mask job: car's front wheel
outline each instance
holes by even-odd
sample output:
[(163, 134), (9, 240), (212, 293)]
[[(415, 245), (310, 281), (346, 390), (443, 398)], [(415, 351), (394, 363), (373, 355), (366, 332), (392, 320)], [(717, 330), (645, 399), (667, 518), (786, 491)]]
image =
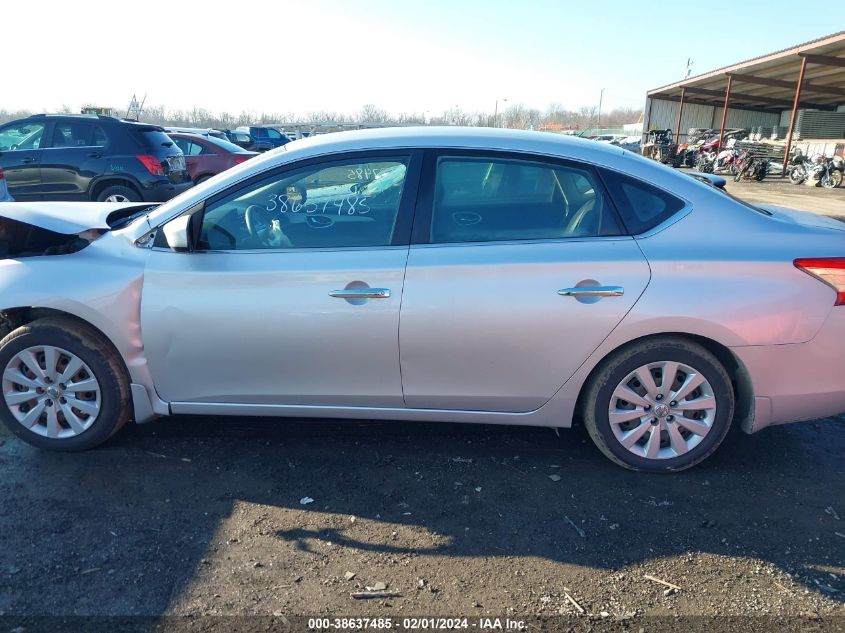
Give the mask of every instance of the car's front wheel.
[(2, 370), (0, 408), (0, 419), (18, 437), (39, 448), (70, 451), (87, 449), (102, 443), (126, 423), (130, 415), (130, 396), (127, 379), (118, 354), (95, 330), (72, 320), (52, 317), (37, 320), (14, 330), (0, 341), (0, 366)]
[(629, 469), (650, 472), (680, 471), (694, 466), (712, 454), (722, 442), (730, 427), (734, 411), (734, 394), (730, 378), (721, 362), (704, 347), (685, 339), (668, 337), (644, 340), (611, 354), (600, 366), (586, 389), (583, 410), (585, 424), (597, 447), (611, 460)]

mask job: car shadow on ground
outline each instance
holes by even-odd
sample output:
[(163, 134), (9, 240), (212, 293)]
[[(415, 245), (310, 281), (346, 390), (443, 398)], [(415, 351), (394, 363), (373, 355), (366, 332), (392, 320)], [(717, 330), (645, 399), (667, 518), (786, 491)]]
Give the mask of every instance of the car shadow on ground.
[[(6, 542), (0, 553), (0, 613), (22, 615), (60, 614), (155, 615), (174, 611), (188, 587), (202, 581), (203, 568), (226, 544), (248, 539), (251, 532), (270, 538), (278, 572), (296, 580), (297, 562), (284, 552), (325, 550), (325, 544), (355, 552), (453, 558), (535, 557), (582, 570), (615, 570), (652, 560), (694, 553), (753, 558), (772, 563), (812, 590), (843, 602), (843, 577), (833, 580), (829, 568), (843, 565), (841, 506), (845, 421), (838, 419), (770, 429), (758, 435), (732, 434), (717, 454), (694, 470), (669, 476), (628, 473), (600, 456), (581, 429), (562, 431), (560, 439), (547, 429), (439, 424), (331, 422), (179, 417), (125, 430), (102, 448), (78, 455), (40, 452), (9, 436), (0, 436), (0, 490), (4, 498), (0, 526)], [(230, 525), (241, 501), (268, 509), (247, 525)], [(393, 534), (350, 529), (350, 516), (395, 530)], [(396, 525), (416, 528), (417, 536), (396, 540)], [(228, 604), (235, 611), (248, 608), (233, 598)], [(336, 517), (333, 521), (311, 520), (318, 515)]]

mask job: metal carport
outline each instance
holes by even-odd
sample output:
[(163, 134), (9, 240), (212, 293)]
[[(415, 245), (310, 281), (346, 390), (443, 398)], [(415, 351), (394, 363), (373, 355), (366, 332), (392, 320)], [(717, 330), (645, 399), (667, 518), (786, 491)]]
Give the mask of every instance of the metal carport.
[(656, 101), (673, 102), (677, 111), (673, 127), (677, 138), (681, 138), (681, 127), (685, 107), (710, 107), (714, 130), (718, 119), (721, 139), (730, 119), (746, 121), (759, 121), (762, 125), (780, 119), (783, 112), (790, 112), (784, 156), (784, 170), (788, 160), (799, 109), (842, 111), (845, 107), (845, 30), (815, 40), (696, 76), (652, 90), (647, 93), (645, 132), (650, 130)]

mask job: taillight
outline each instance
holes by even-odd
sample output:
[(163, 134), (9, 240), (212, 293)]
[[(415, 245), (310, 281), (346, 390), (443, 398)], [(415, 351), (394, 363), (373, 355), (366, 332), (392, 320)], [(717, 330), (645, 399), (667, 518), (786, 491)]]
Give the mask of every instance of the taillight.
[(0, 167), (0, 180), (1, 180), (5, 179), (5, 175), (4, 171), (2, 167)]
[(164, 176), (165, 174), (162, 164), (158, 159), (151, 155), (139, 155), (135, 157), (143, 164), (150, 174), (157, 176)]
[(845, 305), (845, 257), (843, 258), (802, 258), (794, 260), (794, 265), (803, 271), (815, 277), (835, 290), (837, 294), (836, 305)]
[(234, 157), (234, 161), (236, 165), (247, 161), (252, 156), (248, 155), (237, 155)]

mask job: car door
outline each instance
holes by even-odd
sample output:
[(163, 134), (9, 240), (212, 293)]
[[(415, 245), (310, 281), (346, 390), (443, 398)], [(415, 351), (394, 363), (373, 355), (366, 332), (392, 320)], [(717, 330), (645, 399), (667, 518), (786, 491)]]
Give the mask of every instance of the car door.
[(398, 337), (399, 309), (421, 156), (410, 151), (349, 155), (295, 163), (238, 184), (206, 201), (199, 216), (195, 250), (178, 252), (166, 246), (160, 230), (144, 275), (141, 316), (144, 345), (158, 395), (170, 402), (277, 405), (401, 407), (403, 402), (399, 366)]
[(40, 164), (42, 153), (41, 145), (47, 124), (43, 121), (18, 121), (0, 127), (0, 166), (4, 170), (9, 192), (16, 201), (41, 200), (41, 173)]
[(650, 268), (635, 241), (624, 233), (616, 212), (595, 171), (588, 165), (508, 154), (454, 151), (427, 154), (404, 287), (400, 336), (402, 380), (406, 407), (417, 408), (514, 412), (532, 411), (547, 402), (630, 310), (650, 280)]
[(59, 119), (54, 122), (48, 132), (48, 138), (44, 148), (41, 163), (42, 192), (46, 200), (88, 200), (91, 180), (105, 173), (107, 137), (101, 126), (84, 119)]

